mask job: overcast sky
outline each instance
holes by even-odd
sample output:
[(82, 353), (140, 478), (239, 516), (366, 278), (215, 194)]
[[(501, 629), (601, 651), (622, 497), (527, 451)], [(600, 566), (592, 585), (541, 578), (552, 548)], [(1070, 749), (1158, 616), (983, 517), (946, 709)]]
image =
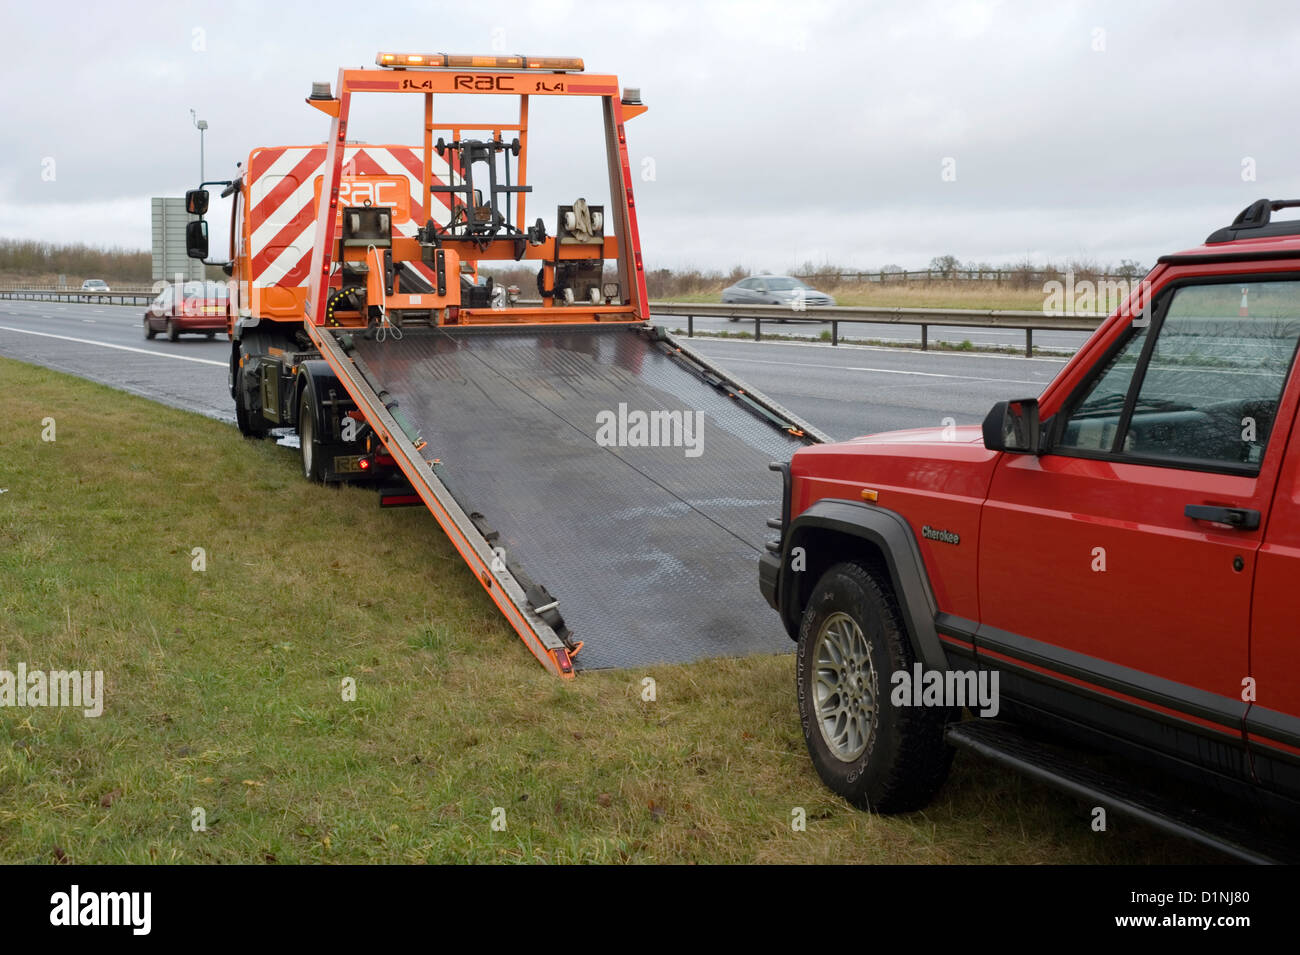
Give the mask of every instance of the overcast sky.
[[(788, 270), (806, 261), (858, 268), (923, 266), (940, 253), (994, 264), (1024, 259), (1152, 260), (1161, 253), (1197, 244), (1254, 198), (1300, 196), (1300, 138), (1294, 108), (1300, 68), (1300, 10), (1286, 2), (816, 2), (494, 2), (130, 3), (2, 2), (8, 42), (0, 110), (0, 236), (148, 248), (150, 196), (181, 194), (198, 179), (199, 139), (188, 110), (207, 120), (207, 178), (227, 177), (255, 146), (321, 141), (328, 121), (303, 103), (313, 80), (334, 79), (339, 66), (372, 65), (377, 51), (574, 55), (640, 89), (650, 111), (627, 126), (647, 266)], [(543, 216), (553, 232), (555, 197), (599, 196), (605, 179), (597, 127), (560, 114), (546, 139), (555, 154), (530, 156), (529, 172), (540, 194), (528, 217)], [(407, 126), (360, 139), (419, 142), (418, 116)]]

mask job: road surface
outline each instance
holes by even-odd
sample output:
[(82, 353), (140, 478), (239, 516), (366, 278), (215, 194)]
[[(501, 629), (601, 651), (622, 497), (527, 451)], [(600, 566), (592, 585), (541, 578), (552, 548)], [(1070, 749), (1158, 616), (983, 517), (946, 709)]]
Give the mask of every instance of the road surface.
[[(1061, 367), (1064, 357), (1040, 358), (963, 353), (921, 352), (884, 347), (844, 346), (696, 338), (691, 345), (758, 390), (765, 393), (837, 439), (905, 427), (942, 426), (949, 417), (959, 424), (978, 423), (996, 400), (1037, 395)], [(0, 300), (0, 355), (70, 373), (177, 407), (233, 422), (233, 409), (226, 385), (229, 342), (194, 336), (172, 343), (162, 337), (147, 342), (142, 335), (143, 307)], [(815, 326), (792, 324), (781, 328), (815, 330)], [(991, 330), (990, 334), (1016, 336), (1014, 332)]]

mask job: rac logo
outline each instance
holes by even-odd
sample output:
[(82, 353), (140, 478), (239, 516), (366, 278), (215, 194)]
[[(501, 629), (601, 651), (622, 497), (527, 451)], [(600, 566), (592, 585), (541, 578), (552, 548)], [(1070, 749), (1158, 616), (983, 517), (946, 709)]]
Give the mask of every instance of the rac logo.
[(513, 91), (512, 77), (502, 76), (462, 74), (456, 74), (453, 78), (453, 89), (470, 89), (480, 91)]
[[(339, 216), (341, 220), (343, 207), (368, 205), (392, 207), (394, 220), (400, 222), (409, 220), (411, 207), (409, 184), (404, 176), (370, 175), (351, 176), (343, 175), (339, 185)], [(314, 183), (315, 196), (318, 209), (324, 176), (316, 176)]]

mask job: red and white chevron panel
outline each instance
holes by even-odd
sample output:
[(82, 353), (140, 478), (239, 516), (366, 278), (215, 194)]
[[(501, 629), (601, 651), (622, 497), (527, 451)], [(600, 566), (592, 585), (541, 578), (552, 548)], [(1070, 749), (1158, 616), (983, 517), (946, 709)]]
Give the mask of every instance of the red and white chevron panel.
[[(249, 160), (250, 192), (251, 276), (253, 288), (306, 287), (315, 235), (318, 196), (325, 171), (325, 146), (268, 147), (254, 151)], [(421, 149), (390, 145), (345, 147), (339, 206), (370, 203), (393, 207), (395, 231), (411, 238), (427, 218), (423, 196)], [(442, 184), (448, 171), (446, 161), (434, 154), (433, 183)], [(445, 221), (446, 199), (436, 198), (443, 208), (436, 217)]]

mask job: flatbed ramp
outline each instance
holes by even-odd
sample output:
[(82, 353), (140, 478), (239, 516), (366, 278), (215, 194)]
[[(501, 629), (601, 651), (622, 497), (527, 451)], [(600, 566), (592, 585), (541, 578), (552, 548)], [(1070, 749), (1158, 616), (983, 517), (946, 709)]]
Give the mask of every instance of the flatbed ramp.
[[(656, 330), (642, 326), (586, 325), (501, 328), (406, 328), (401, 339), (353, 337), (349, 355), (370, 387), (405, 417), (423, 461), (506, 559), (548, 590), (572, 635), (585, 644), (575, 663), (584, 670), (788, 650), (791, 644), (754, 585), (756, 561), (771, 533), (765, 521), (780, 514), (780, 477), (768, 469), (769, 461), (788, 461), (795, 448), (820, 438), (808, 425), (762, 398), (751, 398), (743, 387)], [(637, 413), (680, 412), (677, 446), (638, 446)]]

